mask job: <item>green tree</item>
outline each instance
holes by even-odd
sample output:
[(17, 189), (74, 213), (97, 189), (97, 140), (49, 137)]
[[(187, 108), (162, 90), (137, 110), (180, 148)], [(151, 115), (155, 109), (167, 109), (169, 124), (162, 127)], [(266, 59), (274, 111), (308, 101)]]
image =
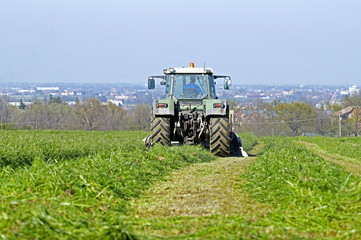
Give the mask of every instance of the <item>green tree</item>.
[(107, 115), (106, 106), (102, 105), (98, 99), (94, 98), (92, 98), (87, 101), (83, 102), (80, 103), (75, 106), (75, 114), (77, 119), (82, 127), (86, 130), (91, 131), (96, 129), (99, 130), (103, 127), (107, 118), (106, 117)]
[(317, 121), (317, 113), (314, 108), (310, 104), (301, 102), (293, 102), (291, 103), (281, 103), (277, 105), (274, 109), (278, 120), (285, 122), (291, 131), (291, 136), (295, 136), (299, 135), (304, 132), (309, 131), (314, 131), (315, 124)]
[(123, 117), (124, 113), (123, 109), (115, 104), (108, 102), (108, 106), (107, 104), (106, 109), (107, 119), (105, 124), (107, 130), (119, 130), (123, 129)]
[(233, 110), (237, 108), (238, 106), (238, 102), (236, 100), (232, 99), (227, 99), (227, 102), (231, 110)]
[(344, 99), (344, 105), (345, 107), (350, 106), (354, 107), (354, 113), (350, 122), (353, 123), (354, 128), (354, 132), (355, 136), (357, 136), (359, 131), (360, 120), (361, 116), (361, 95), (359, 94), (351, 96), (350, 97), (346, 95)]
[(49, 104), (58, 104), (62, 103), (62, 101), (60, 97), (58, 96), (54, 98), (51, 94), (50, 97)]
[(138, 104), (135, 108), (131, 116), (131, 129), (136, 130), (149, 130), (150, 126), (150, 106), (146, 104)]
[(24, 110), (26, 107), (26, 106), (23, 101), (21, 98), (19, 108), (20, 109)]
[(329, 134), (332, 133), (332, 124), (331, 126), (332, 121), (331, 117), (327, 111), (322, 107), (321, 109), (317, 110), (318, 117), (318, 121), (317, 126), (316, 128), (318, 133), (324, 136)]
[(53, 103), (57, 104), (61, 104), (62, 102), (61, 98), (59, 96), (55, 98), (54, 97)]

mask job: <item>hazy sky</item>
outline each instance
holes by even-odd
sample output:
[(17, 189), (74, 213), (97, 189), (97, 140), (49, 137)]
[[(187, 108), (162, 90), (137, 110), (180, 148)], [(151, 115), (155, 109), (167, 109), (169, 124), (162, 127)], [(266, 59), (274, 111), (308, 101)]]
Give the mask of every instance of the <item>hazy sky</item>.
[(192, 60), (198, 66), (212, 67), (217, 74), (231, 74), (234, 84), (355, 84), (361, 86), (361, 0), (236, 0), (232, 1), (192, 0), (175, 1), (157, 0), (149, 1), (89, 0), (0, 0), (0, 82), (92, 82), (112, 83), (121, 82), (146, 83), (148, 75), (162, 74), (163, 68), (188, 66)]

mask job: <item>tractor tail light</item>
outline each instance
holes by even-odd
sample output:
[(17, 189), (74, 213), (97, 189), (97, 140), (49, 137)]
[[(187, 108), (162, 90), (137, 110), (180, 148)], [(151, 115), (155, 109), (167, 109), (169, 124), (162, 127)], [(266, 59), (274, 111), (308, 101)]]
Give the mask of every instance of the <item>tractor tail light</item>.
[(213, 106), (213, 108), (224, 108), (224, 105), (221, 103), (214, 103)]
[(164, 103), (158, 103), (157, 107), (160, 108), (167, 108), (168, 106), (168, 104)]

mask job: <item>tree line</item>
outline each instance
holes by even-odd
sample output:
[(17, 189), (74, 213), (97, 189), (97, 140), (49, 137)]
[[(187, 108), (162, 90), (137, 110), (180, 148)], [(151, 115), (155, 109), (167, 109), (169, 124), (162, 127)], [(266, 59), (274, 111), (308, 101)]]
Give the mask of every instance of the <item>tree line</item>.
[[(341, 105), (334, 105), (328, 104), (320, 108), (317, 108), (309, 103), (300, 101), (288, 103), (282, 103), (276, 100), (270, 103), (258, 101), (257, 108), (252, 110), (239, 108), (235, 108), (234, 112), (235, 118), (233, 127), (235, 131), (241, 131), (252, 132), (259, 136), (270, 136), (275, 135), (288, 136), (311, 135), (334, 136), (357, 136), (361, 129), (361, 98), (359, 95), (350, 97), (346, 96)], [(355, 110), (352, 115), (346, 117), (341, 119), (339, 115), (335, 115), (336, 112), (351, 105)], [(248, 115), (243, 112), (251, 112)]]
[[(347, 136), (358, 135), (361, 128), (361, 96), (345, 97), (342, 105), (327, 105), (318, 109), (310, 104), (302, 101), (287, 103), (276, 100), (270, 103), (263, 102), (259, 100), (256, 109), (245, 109), (237, 106), (236, 102), (230, 101), (231, 106), (234, 111), (234, 116), (233, 127), (235, 132), (252, 132), (259, 136), (281, 135), (286, 136), (311, 135), (338, 136)], [(0, 129), (20, 129), (39, 130), (44, 129), (67, 130), (103, 131), (110, 130), (137, 130), (148, 131), (150, 124), (150, 106), (146, 104), (137, 104), (133, 110), (126, 110), (112, 103), (103, 104), (98, 99), (94, 98), (82, 102), (78, 101), (72, 106), (63, 103), (59, 97), (53, 98), (46, 102), (36, 101), (27, 107), (21, 100), (19, 106), (10, 106), (8, 97), (4, 96), (0, 99)], [(344, 119), (340, 119), (334, 113), (348, 106), (353, 106), (356, 110), (352, 117)]]
[(90, 131), (121, 130), (149, 130), (150, 114), (150, 106), (146, 104), (138, 104), (133, 111), (128, 111), (110, 102), (105, 105), (95, 98), (82, 102), (76, 101), (76, 105), (70, 106), (62, 102), (60, 98), (50, 98), (50, 101), (45, 103), (41, 101), (36, 101), (27, 107), (21, 100), (19, 107), (9, 105), (9, 99), (5, 96), (0, 99), (0, 125), (1, 129), (31, 129), (39, 130), (44, 129), (67, 130), (85, 130)]

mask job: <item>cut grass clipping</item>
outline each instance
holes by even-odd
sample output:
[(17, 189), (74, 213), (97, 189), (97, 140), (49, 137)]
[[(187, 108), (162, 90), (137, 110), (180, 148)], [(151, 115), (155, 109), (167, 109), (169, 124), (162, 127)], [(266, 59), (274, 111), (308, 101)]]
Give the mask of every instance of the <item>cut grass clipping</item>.
[(361, 235), (361, 184), (359, 178), (345, 171), (339, 166), (324, 160), (305, 148), (292, 143), (289, 139), (273, 137), (266, 139), (267, 151), (252, 164), (244, 175), (249, 181), (243, 185), (243, 189), (256, 199), (275, 208), (268, 217), (260, 220), (260, 223), (270, 226), (281, 235), (291, 232), (298, 232), (299, 236), (313, 237), (320, 236), (324, 237), (353, 238)]
[(255, 159), (250, 157), (248, 158), (220, 158), (215, 161), (208, 163), (202, 163), (191, 165), (171, 174), (167, 179), (167, 181), (159, 183), (151, 187), (140, 199), (132, 201), (131, 208), (127, 219), (129, 228), (140, 239), (174, 238), (185, 239), (240, 239), (241, 237), (252, 236), (253, 232), (257, 232), (256, 227), (250, 228), (250, 223), (267, 213), (268, 209), (259, 204), (256, 200), (248, 198), (240, 189), (239, 186), (243, 181), (240, 176), (248, 164)]

